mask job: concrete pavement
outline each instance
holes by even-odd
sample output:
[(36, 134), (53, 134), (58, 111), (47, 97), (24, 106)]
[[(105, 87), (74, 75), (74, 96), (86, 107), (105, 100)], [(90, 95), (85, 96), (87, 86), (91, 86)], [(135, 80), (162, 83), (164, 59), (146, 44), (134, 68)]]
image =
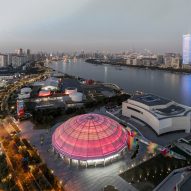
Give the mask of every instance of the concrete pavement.
[[(53, 170), (55, 175), (59, 177), (59, 179), (63, 181), (64, 187), (67, 191), (87, 191), (91, 190), (94, 191), (98, 191), (102, 190), (105, 186), (109, 184), (113, 185), (120, 191), (135, 191), (136, 189), (131, 185), (119, 176), (119, 174), (131, 167), (132, 163), (137, 163), (142, 160), (145, 152), (146, 151), (144, 147), (140, 146), (140, 152), (135, 160), (130, 159), (132, 153), (127, 154), (123, 159), (104, 167), (100, 166), (96, 167), (83, 168), (81, 167), (71, 166), (66, 163), (60, 158), (56, 156), (53, 152), (49, 152), (51, 145), (51, 136), (54, 130), (58, 126), (54, 126), (48, 134), (46, 130), (33, 130), (33, 124), (29, 121), (20, 122), (21, 136), (26, 138), (38, 149), (39, 153), (42, 158), (47, 164), (49, 168)], [(43, 145), (40, 145), (40, 135), (44, 135), (45, 139)]]

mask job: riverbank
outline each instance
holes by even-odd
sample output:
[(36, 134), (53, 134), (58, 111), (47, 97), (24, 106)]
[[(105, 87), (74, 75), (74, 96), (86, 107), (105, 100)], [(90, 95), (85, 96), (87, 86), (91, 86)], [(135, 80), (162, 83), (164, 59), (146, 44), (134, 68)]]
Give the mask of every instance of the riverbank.
[(169, 99), (185, 105), (191, 106), (191, 88), (190, 83), (191, 79), (191, 75), (185, 73), (179, 72), (169, 72), (157, 70), (146, 69), (141, 69), (134, 67), (125, 67), (117, 65), (101, 64), (93, 64), (85, 62), (82, 58), (75, 63), (71, 62), (72, 63), (55, 62), (47, 66), (51, 67), (53, 70), (61, 72), (77, 77), (79, 76), (84, 79), (91, 79), (97, 81), (108, 83), (112, 83), (116, 84), (120, 87), (126, 92), (132, 94), (138, 90), (144, 92), (152, 93)]
[(88, 59), (84, 61), (91, 64), (101, 65), (106, 64), (117, 66), (122, 66), (134, 68), (146, 69), (155, 70), (167, 71), (169, 72), (176, 73), (191, 74), (191, 69), (187, 69), (179, 68), (180, 69), (172, 68), (163, 68), (156, 66), (152, 66), (138, 65), (134, 65), (126, 64), (122, 62), (117, 62), (105, 61), (99, 60), (101, 61), (94, 59)]

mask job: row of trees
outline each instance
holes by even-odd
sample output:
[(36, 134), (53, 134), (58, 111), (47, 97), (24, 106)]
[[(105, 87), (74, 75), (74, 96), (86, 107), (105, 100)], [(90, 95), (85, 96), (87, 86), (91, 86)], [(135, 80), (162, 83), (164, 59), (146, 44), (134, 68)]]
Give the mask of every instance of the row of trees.
[(85, 108), (83, 107), (81, 108), (69, 108), (65, 110), (64, 110), (60, 108), (50, 110), (48, 109), (44, 110), (40, 110), (34, 111), (32, 115), (33, 115), (32, 119), (35, 123), (40, 124), (50, 125), (50, 126), (54, 125), (54, 119), (57, 117), (64, 115), (68, 115), (73, 114), (78, 115), (86, 113)]
[(7, 177), (9, 173), (9, 169), (7, 164), (5, 155), (3, 154), (1, 155), (0, 156), (0, 181), (6, 177), (6, 175)]
[(52, 126), (54, 122), (55, 117), (58, 117), (64, 114), (66, 115), (75, 114), (73, 115), (78, 115), (86, 113), (86, 109), (95, 108), (93, 107), (103, 106), (107, 104), (113, 104), (118, 105), (122, 103), (123, 101), (127, 100), (130, 96), (126, 94), (120, 94), (122, 95), (118, 95), (108, 98), (103, 97), (94, 101), (87, 101), (84, 106), (85, 107), (77, 108), (68, 108), (65, 110), (61, 109), (63, 108), (51, 109), (47, 109), (41, 110), (43, 109), (33, 111), (32, 114), (33, 118), (31, 119), (38, 124), (46, 124)]
[(15, 191), (19, 191), (19, 190), (18, 186), (17, 186), (13, 176), (11, 174), (11, 170), (9, 168), (7, 163), (5, 154), (1, 154), (0, 157), (0, 185), (2, 185), (3, 190)]
[(113, 104), (120, 105), (121, 103), (131, 97), (129, 96), (131, 95), (125, 94), (120, 94), (122, 95), (118, 95), (111, 97), (106, 97), (98, 99), (95, 101), (90, 101), (85, 103), (85, 107), (87, 108), (91, 108), (96, 106), (100, 106), (108, 104)]
[[(41, 190), (51, 190), (54, 188), (55, 190), (62, 191), (63, 189), (60, 184), (58, 180), (51, 172), (48, 168), (42, 161), (36, 150), (30, 144), (26, 139), (21, 139), (17, 136), (15, 136), (9, 140), (4, 141), (3, 144), (6, 150), (7, 155), (9, 158), (11, 162), (14, 172), (13, 174), (17, 175), (17, 177), (20, 181), (22, 185), (24, 190), (38, 190), (40, 186)], [(0, 156), (0, 175), (2, 175), (1, 179), (9, 177), (10, 172), (7, 164), (6, 161), (5, 155)], [(13, 182), (11, 176), (6, 182), (7, 185), (5, 190), (13, 190), (9, 188), (13, 187), (15, 191), (16, 191), (16, 187), (12, 184)]]
[(32, 117), (33, 115), (32, 119), (33, 121), (38, 123), (41, 124), (47, 124), (52, 125), (53, 119), (58, 116), (62, 115), (65, 112), (60, 108), (56, 108), (58, 109), (52, 109), (40, 110), (36, 110), (32, 112)]
[[(160, 154), (155, 157), (127, 171), (119, 175), (129, 182), (131, 182), (135, 187), (139, 185), (140, 182), (144, 183), (142, 184), (149, 182), (155, 187), (156, 186), (163, 180), (175, 169), (181, 168), (190, 165), (191, 162), (191, 158), (187, 158), (187, 160), (181, 160), (173, 158), (162, 156), (164, 155)], [(138, 186), (137, 188), (140, 189)], [(143, 189), (143, 188), (141, 189), (142, 191)]]

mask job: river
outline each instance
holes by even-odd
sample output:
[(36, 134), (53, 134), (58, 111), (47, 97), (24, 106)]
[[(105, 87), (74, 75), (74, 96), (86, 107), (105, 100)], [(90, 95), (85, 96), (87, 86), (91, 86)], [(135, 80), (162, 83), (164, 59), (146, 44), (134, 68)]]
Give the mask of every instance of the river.
[(54, 69), (68, 74), (81, 77), (87, 79), (93, 79), (99, 81), (110, 83), (114, 83), (118, 85), (128, 93), (132, 93), (138, 90), (144, 92), (156, 94), (163, 97), (173, 100), (186, 105), (191, 106), (191, 75), (189, 74), (174, 73), (163, 71), (138, 68), (125, 67), (121, 66), (103, 65), (96, 65), (84, 62), (83, 60), (76, 60), (78, 61), (67, 63), (61, 61), (57, 62), (53, 62), (50, 66)]

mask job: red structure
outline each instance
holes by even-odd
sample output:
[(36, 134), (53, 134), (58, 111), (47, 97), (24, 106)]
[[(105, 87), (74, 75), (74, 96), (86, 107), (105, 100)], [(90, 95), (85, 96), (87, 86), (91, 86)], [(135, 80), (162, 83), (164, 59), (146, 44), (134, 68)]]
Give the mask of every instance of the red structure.
[(119, 156), (122, 151), (126, 148), (127, 144), (127, 133), (119, 123), (105, 116), (97, 114), (85, 114), (83, 115), (75, 116), (64, 123), (58, 127), (55, 131), (52, 136), (52, 145), (55, 151), (61, 155), (61, 157), (66, 157), (70, 159), (73, 159), (79, 162), (82, 161), (95, 160), (94, 162), (101, 159), (105, 162), (109, 157), (109, 159), (115, 156)]
[(51, 95), (51, 91), (47, 90), (42, 90), (40, 91), (38, 96), (41, 97), (46, 97)]
[(18, 117), (23, 117), (25, 115), (24, 106), (24, 101), (22, 100), (17, 100), (17, 113)]
[(86, 84), (89, 85), (95, 84), (94, 83), (94, 81), (90, 79), (88, 80), (86, 80)]

